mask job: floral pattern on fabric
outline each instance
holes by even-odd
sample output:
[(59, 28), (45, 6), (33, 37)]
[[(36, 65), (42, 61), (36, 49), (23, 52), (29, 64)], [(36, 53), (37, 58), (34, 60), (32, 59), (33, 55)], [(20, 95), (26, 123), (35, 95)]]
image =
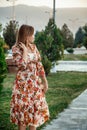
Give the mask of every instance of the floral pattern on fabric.
[(48, 106), (46, 101), (44, 91), (43, 93), (43, 88), (42, 81), (40, 77), (45, 76), (45, 74), (43, 66), (41, 62), (41, 58), (39, 53), (35, 45), (32, 45), (32, 46), (34, 50), (33, 54), (32, 52), (30, 52), (28, 54), (28, 59), (26, 63), (22, 56), (22, 52), (17, 45), (12, 46), (13, 58), (16, 63), (18, 67), (18, 71), (16, 75), (16, 77), (13, 88), (12, 89), (12, 93), (10, 105), (10, 121), (18, 125), (20, 124), (24, 126), (28, 126), (31, 125), (37, 127), (41, 125), (49, 119), (49, 113)]

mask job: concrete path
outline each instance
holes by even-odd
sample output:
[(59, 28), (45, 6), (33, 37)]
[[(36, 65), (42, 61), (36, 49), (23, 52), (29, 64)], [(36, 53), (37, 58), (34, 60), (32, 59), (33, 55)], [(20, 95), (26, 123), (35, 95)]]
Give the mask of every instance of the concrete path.
[(58, 61), (58, 65), (55, 65), (51, 70), (51, 72), (66, 71), (72, 71), (83, 72), (87, 72), (87, 61), (64, 61), (60, 60), (62, 61)]
[(57, 116), (57, 119), (55, 119), (48, 125), (44, 128), (41, 130), (87, 130), (87, 90), (85, 90), (82, 94), (72, 101), (72, 102), (67, 109), (66, 109)]

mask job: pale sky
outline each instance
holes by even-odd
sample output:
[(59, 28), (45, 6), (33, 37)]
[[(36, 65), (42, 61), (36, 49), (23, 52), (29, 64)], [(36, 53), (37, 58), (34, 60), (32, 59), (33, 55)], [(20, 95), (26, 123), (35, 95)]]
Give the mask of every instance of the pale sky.
[[(0, 0), (0, 6), (3, 6), (1, 7), (6, 6), (12, 5), (12, 2), (10, 1), (15, 1), (15, 4), (23, 4), (31, 6), (47, 6), (52, 8), (53, 6), (53, 0), (7, 0), (9, 1), (5, 0)], [(65, 8), (74, 7), (87, 7), (87, 0), (55, 0), (56, 2), (56, 8), (60, 8), (67, 7)]]

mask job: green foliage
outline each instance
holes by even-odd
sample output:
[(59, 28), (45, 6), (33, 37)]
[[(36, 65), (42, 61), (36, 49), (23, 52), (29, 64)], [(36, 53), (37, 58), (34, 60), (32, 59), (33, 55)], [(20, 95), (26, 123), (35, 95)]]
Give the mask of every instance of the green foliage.
[(35, 42), (39, 50), (41, 50), (42, 55), (46, 54), (47, 55), (48, 54), (47, 50), (49, 49), (49, 45), (51, 48), (52, 40), (53, 40), (51, 36), (49, 35), (45, 35), (47, 34), (43, 31), (41, 32), (37, 32), (35, 36)]
[(67, 48), (67, 50), (69, 53), (73, 53), (74, 52), (73, 48)]
[(77, 47), (81, 46), (79, 47), (84, 46), (87, 48), (87, 24), (83, 25), (85, 26), (79, 28), (75, 36), (75, 37), (74, 47), (76, 47), (79, 46)]
[(87, 25), (83, 26), (84, 31), (84, 35), (83, 44), (86, 48), (87, 50)]
[(86, 36), (83, 41), (83, 44), (86, 48), (87, 50), (87, 36)]
[(15, 44), (16, 40), (16, 35), (18, 27), (18, 22), (14, 21), (10, 21), (6, 26), (3, 31), (3, 35), (6, 43), (8, 44), (10, 48)]
[[(47, 76), (50, 71), (51, 67), (51, 63), (47, 56), (48, 54), (47, 50), (50, 48), (48, 47), (51, 46), (52, 39), (51, 36), (46, 36), (45, 32), (44, 31), (40, 32), (37, 32), (35, 36), (35, 42), (41, 54), (42, 60), (43, 65)], [(50, 44), (51, 45), (49, 45), (49, 44)]]
[[(49, 73), (53, 62), (55, 62), (60, 59), (62, 58), (63, 53), (63, 49), (62, 38), (60, 34), (60, 32), (56, 25), (54, 24), (53, 19), (49, 19), (48, 25), (44, 28), (46, 29), (41, 31), (42, 32), (37, 32), (35, 36), (35, 42), (38, 48), (41, 53), (43, 61), (47, 60), (45, 61), (47, 62), (43, 62), (44, 64), (43, 64), (46, 72), (47, 74)], [(46, 64), (45, 66), (45, 63), (50, 65), (47, 66)], [(49, 72), (47, 71), (48, 69), (49, 71)]]
[(62, 54), (61, 56), (62, 53), (61, 52), (62, 38), (59, 30), (56, 25), (56, 23), (55, 25), (53, 19), (49, 19), (48, 25), (45, 27), (45, 32), (46, 36), (50, 36), (52, 40), (51, 41), (49, 44), (49, 49), (47, 51), (48, 56), (47, 54), (47, 56), (50, 61), (53, 62), (57, 61), (57, 60), (61, 59)]
[[(0, 38), (0, 86), (2, 86), (1, 83), (2, 83), (4, 78), (5, 78), (6, 75), (4, 74), (7, 72), (7, 68), (5, 58), (3, 47), (3, 43), (4, 43), (2, 38)], [(0, 89), (1, 89), (1, 88), (0, 87)]]
[(47, 76), (49, 74), (51, 66), (52, 66), (52, 64), (48, 59), (46, 55), (44, 57), (43, 55), (42, 63), (44, 67), (46, 74)]
[(84, 33), (83, 28), (80, 27), (77, 32), (76, 31), (75, 38), (74, 47), (81, 46), (83, 45)]
[(64, 45), (62, 44), (60, 45), (61, 55), (61, 59), (65, 58), (64, 57)]
[(63, 39), (63, 44), (65, 49), (69, 47), (72, 48), (74, 43), (73, 33), (71, 32), (66, 24), (65, 23), (62, 27), (61, 32)]

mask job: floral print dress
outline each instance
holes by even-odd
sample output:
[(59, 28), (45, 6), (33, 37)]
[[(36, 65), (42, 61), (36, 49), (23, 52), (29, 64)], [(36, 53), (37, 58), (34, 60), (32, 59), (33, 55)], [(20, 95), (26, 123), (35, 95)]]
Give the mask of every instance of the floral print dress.
[(11, 100), (10, 105), (10, 120), (11, 122), (16, 124), (17, 125), (29, 126), (30, 125), (37, 127), (41, 125), (49, 119), (49, 113), (48, 106), (46, 101), (44, 92), (43, 91), (43, 87), (41, 77), (46, 75), (45, 74), (44, 69), (42, 65), (40, 55), (35, 45), (33, 44), (32, 43), (33, 52), (29, 52), (28, 55), (28, 59), (26, 63), (22, 56), (22, 52), (18, 46), (19, 45), (15, 45), (12, 47), (13, 57), (13, 58), (16, 63), (18, 67), (18, 69), (14, 83), (12, 90)]

